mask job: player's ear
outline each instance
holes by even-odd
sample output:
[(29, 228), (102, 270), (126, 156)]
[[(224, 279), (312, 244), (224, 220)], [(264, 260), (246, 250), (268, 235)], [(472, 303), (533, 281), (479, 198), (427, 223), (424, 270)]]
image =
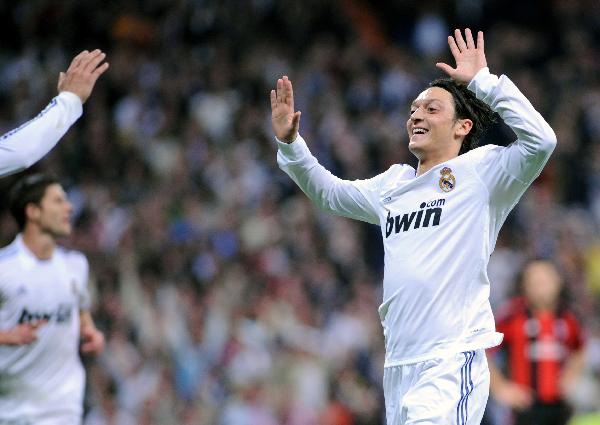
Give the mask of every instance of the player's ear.
[(40, 206), (34, 203), (31, 202), (26, 205), (25, 210), (25, 212), (24, 210), (26, 222), (31, 220), (34, 221), (40, 218), (41, 212)]
[(473, 122), (471, 119), (465, 118), (463, 119), (458, 119), (456, 125), (456, 129), (455, 131), (457, 136), (466, 136), (471, 130), (473, 126)]

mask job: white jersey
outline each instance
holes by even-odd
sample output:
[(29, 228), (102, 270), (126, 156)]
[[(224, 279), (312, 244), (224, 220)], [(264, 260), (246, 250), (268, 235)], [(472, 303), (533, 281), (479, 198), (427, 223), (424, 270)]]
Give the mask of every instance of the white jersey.
[(76, 94), (69, 92), (61, 92), (36, 117), (0, 137), (0, 177), (25, 169), (40, 159), (53, 148), (70, 127), (82, 114), (82, 104), (80, 99)]
[[(68, 425), (81, 423), (84, 388), (84, 370), (79, 357), (80, 309), (88, 309), (89, 300), (87, 291), (88, 263), (83, 254), (57, 247), (51, 259), (41, 261), (30, 252), (19, 235), (14, 242), (0, 251), (0, 330), (5, 331), (21, 323), (43, 320), (49, 321), (38, 328), (38, 339), (29, 345), (0, 345), (0, 423), (38, 424), (44, 419), (47, 423)], [(48, 418), (53, 418), (54, 422), (47, 422)]]
[(417, 362), (444, 355), (494, 346), (501, 342), (502, 334), (496, 333), (489, 297), (487, 265), (500, 229), (508, 214), (531, 183), (539, 174), (556, 145), (554, 132), (513, 83), (505, 76), (497, 77), (484, 67), (467, 87), (491, 107), (517, 135), (518, 139), (507, 147), (489, 145), (478, 148), (436, 166), (417, 178), (414, 169), (407, 165), (394, 165), (385, 172), (371, 179), (352, 181), (339, 179), (323, 168), (311, 154), (301, 136), (291, 144), (279, 142), (278, 163), (316, 204), (322, 208), (340, 215), (380, 225), (385, 250), (383, 296), (379, 312), (384, 331), (386, 348), (385, 367)]

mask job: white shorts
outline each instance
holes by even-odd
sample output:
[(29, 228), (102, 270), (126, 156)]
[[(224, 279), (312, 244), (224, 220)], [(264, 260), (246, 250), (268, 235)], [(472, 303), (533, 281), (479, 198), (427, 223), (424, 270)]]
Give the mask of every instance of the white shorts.
[(485, 351), (481, 349), (412, 364), (385, 368), (383, 380), (387, 425), (480, 425), (483, 416), (489, 393), (490, 376)]

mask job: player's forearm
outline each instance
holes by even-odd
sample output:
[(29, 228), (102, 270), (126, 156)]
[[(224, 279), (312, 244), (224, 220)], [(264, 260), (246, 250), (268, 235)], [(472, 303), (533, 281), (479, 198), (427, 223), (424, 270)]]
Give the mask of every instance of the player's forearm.
[(302, 190), (317, 206), (327, 211), (343, 216), (373, 223), (377, 223), (377, 218), (370, 210), (367, 199), (359, 189), (357, 183), (340, 179), (324, 168), (309, 151), (303, 137), (299, 136), (292, 144), (278, 142), (279, 146), (277, 157), (279, 166)]
[(50, 102), (46, 108), (37, 116), (31, 120), (1, 136), (0, 137), (0, 177), (26, 168), (36, 162), (52, 149), (69, 128), (82, 115), (82, 104), (78, 96), (69, 92), (62, 92)]
[(484, 68), (476, 76), (468, 86), (476, 95), (480, 99), (489, 105), (516, 134), (525, 155), (537, 158), (539, 162), (545, 163), (556, 146), (556, 135), (544, 118), (535, 109), (529, 101), (520, 91), (509, 78), (504, 75), (497, 77)]

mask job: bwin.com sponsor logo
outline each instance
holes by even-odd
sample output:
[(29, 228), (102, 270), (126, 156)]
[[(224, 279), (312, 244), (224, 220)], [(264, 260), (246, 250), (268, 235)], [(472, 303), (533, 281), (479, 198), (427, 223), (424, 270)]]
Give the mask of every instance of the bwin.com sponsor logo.
[(419, 207), (419, 210), (393, 216), (391, 216), (391, 212), (388, 212), (386, 223), (386, 238), (393, 234), (391, 233), (397, 234), (401, 232), (405, 232), (422, 228), (437, 226), (440, 224), (442, 212), (442, 208), (445, 204), (445, 199), (441, 198), (427, 202), (422, 202)]

